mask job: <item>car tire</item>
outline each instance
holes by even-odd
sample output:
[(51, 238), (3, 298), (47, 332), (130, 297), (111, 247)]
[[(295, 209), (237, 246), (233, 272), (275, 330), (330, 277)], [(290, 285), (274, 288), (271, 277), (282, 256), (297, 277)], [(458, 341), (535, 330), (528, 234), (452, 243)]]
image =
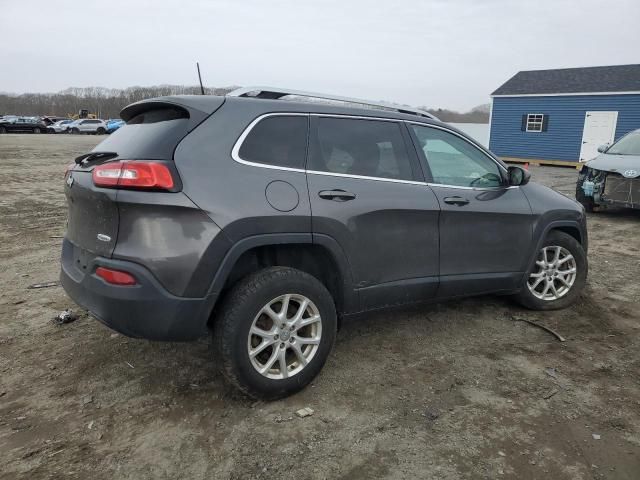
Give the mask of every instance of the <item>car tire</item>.
[(103, 127), (99, 127), (96, 132), (99, 135), (104, 135), (106, 132), (104, 128)]
[[(575, 238), (561, 231), (553, 230), (547, 235), (540, 249), (536, 254), (536, 260), (524, 280), (521, 291), (514, 298), (524, 307), (534, 310), (555, 310), (565, 308), (575, 302), (585, 285), (588, 271), (588, 261), (583, 247)], [(576, 270), (573, 274), (567, 273)]]
[[(272, 400), (285, 397), (301, 390), (317, 376), (328, 358), (335, 340), (337, 328), (336, 310), (332, 296), (323, 284), (314, 277), (304, 272), (289, 267), (271, 267), (252, 274), (239, 281), (226, 296), (214, 321), (212, 336), (216, 363), (229, 382), (246, 394), (254, 398)], [(307, 305), (302, 314), (298, 315), (303, 305)], [(295, 323), (305, 325), (298, 329)], [(286, 320), (281, 314), (285, 309)]]
[(80, 133), (79, 129), (75, 128), (72, 128), (70, 131), (70, 133), (76, 135), (74, 134), (78, 134)]
[(0, 126), (0, 134), (5, 134), (7, 131), (5, 127), (4, 126)]
[(38, 127), (37, 127), (33, 129), (33, 133), (35, 134), (39, 134), (41, 133), (41, 129)]

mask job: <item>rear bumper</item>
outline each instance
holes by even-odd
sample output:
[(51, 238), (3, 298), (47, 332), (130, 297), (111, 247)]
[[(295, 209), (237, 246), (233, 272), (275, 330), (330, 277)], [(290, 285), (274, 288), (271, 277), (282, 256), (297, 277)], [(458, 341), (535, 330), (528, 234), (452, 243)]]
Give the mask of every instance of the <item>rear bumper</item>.
[[(62, 252), (60, 281), (67, 294), (79, 305), (86, 309), (100, 321), (114, 330), (128, 336), (152, 340), (179, 341), (193, 340), (207, 334), (207, 321), (216, 298), (212, 296), (203, 298), (191, 298), (177, 297), (166, 291), (146, 268), (132, 262), (117, 260), (96, 256), (78, 256), (79, 248), (64, 238)], [(101, 266), (130, 272), (136, 279), (139, 284), (132, 286), (118, 286), (109, 284), (95, 274), (95, 268)]]

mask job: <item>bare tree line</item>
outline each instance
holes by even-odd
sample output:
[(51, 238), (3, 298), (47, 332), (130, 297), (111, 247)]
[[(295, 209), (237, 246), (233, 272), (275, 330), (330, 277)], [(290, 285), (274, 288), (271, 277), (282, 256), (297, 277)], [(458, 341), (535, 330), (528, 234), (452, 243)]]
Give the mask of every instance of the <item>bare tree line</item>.
[(438, 109), (422, 107), (428, 111), (438, 117), (442, 121), (456, 123), (489, 123), (490, 109), (490, 104), (485, 104), (475, 107), (467, 112), (463, 113), (447, 109), (438, 108)]
[[(68, 116), (75, 114), (81, 109), (88, 109), (90, 113), (96, 114), (98, 118), (118, 118), (122, 108), (131, 103), (153, 97), (184, 94), (201, 94), (200, 86), (170, 85), (161, 85), (146, 87), (135, 86), (124, 89), (110, 89), (102, 87), (87, 87), (83, 88), (71, 87), (57, 93), (27, 93), (18, 95), (0, 94), (0, 115), (15, 115), (36, 116), (43, 115)], [(462, 113), (447, 109), (437, 109), (422, 107), (432, 113), (444, 122), (477, 123), (489, 123), (489, 105), (481, 105), (468, 112)], [(238, 87), (229, 87), (219, 88), (205, 87), (205, 93), (209, 95), (223, 95)]]
[[(153, 97), (184, 94), (201, 94), (200, 86), (168, 85), (146, 87), (131, 87), (124, 89), (111, 89), (100, 87), (90, 87), (82, 88), (72, 87), (56, 93), (27, 93), (18, 95), (0, 94), (0, 115), (15, 115), (36, 116), (43, 115), (68, 116), (75, 114), (81, 109), (87, 109), (101, 118), (118, 118), (122, 108), (131, 103)], [(223, 95), (238, 87), (217, 88), (205, 87), (205, 93), (209, 95)]]

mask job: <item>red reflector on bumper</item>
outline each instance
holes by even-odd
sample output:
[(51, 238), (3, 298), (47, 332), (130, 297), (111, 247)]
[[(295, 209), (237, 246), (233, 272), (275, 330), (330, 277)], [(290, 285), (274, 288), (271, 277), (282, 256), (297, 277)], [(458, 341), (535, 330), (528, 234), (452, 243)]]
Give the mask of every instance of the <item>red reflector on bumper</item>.
[(136, 279), (130, 274), (126, 272), (111, 269), (103, 267), (98, 267), (95, 273), (104, 280), (108, 283), (116, 285), (133, 285), (137, 284)]

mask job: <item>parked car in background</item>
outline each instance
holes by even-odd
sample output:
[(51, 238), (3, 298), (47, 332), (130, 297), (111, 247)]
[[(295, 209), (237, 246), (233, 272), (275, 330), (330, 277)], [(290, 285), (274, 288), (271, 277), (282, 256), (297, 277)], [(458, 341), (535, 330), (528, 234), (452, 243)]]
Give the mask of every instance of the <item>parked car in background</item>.
[(47, 129), (50, 133), (66, 133), (67, 130), (70, 124), (72, 124), (74, 121), (70, 119), (63, 119), (65, 120), (60, 120), (48, 126)]
[(73, 134), (97, 134), (101, 135), (107, 133), (107, 126), (105, 121), (100, 119), (79, 119), (68, 125), (67, 132)]
[(110, 134), (114, 132), (119, 128), (125, 124), (124, 120), (120, 119), (110, 119), (106, 121), (107, 129), (107, 133)]
[(19, 117), (15, 115), (5, 115), (0, 117), (0, 122), (7, 122), (11, 123), (18, 119)]
[(48, 127), (60, 121), (64, 120), (68, 120), (68, 118), (66, 117), (52, 116), (44, 116), (40, 118), (44, 124)]
[[(128, 123), (87, 153), (77, 157), (64, 178), (69, 213), (61, 260), (61, 282), (68, 295), (106, 325), (126, 335), (158, 340), (193, 340), (211, 331), (216, 364), (230, 382), (251, 396), (272, 399), (292, 394), (308, 385), (321, 370), (336, 339), (338, 319), (382, 308), (492, 293), (513, 295), (522, 305), (537, 310), (563, 309), (577, 300), (587, 278), (587, 243), (586, 212), (578, 202), (539, 184), (529, 183), (530, 173), (517, 166), (510, 167), (466, 135), (421, 110), (370, 102), (371, 109), (272, 99), (305, 93), (277, 90), (242, 89), (227, 96), (175, 96), (150, 99), (127, 106), (120, 115)], [(337, 97), (305, 94), (332, 100)]]
[(605, 144), (598, 148), (599, 155), (593, 159), (585, 163), (580, 172), (576, 187), (576, 199), (584, 206), (586, 210), (591, 212), (598, 207), (607, 206), (617, 206), (636, 209), (640, 209), (640, 128), (627, 134), (611, 145)]
[(40, 119), (33, 117), (18, 117), (9, 121), (0, 120), (0, 134), (7, 133), (23, 133), (27, 132), (36, 133), (47, 133), (47, 127)]

